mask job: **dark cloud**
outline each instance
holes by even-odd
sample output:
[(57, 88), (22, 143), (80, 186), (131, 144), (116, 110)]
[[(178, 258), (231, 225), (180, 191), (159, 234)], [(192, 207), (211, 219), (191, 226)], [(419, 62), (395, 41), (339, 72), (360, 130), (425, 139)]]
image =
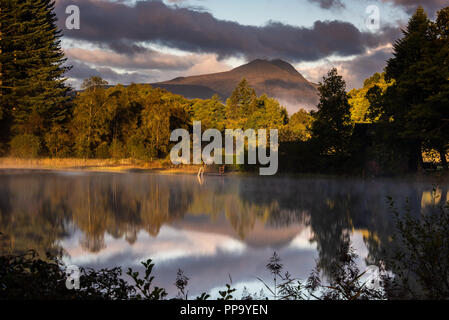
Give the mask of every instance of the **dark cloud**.
[(390, 3), (403, 8), (409, 13), (413, 13), (418, 7), (418, 6), (422, 6), (427, 11), (430, 16), (434, 15), (436, 11), (445, 7), (449, 6), (449, 2), (446, 0), (382, 0), (383, 2)]
[(341, 0), (309, 0), (309, 2), (319, 4), (321, 8), (326, 9), (342, 9), (346, 7), (342, 2)]
[(363, 86), (364, 80), (370, 77), (377, 72), (383, 72), (386, 65), (387, 60), (392, 57), (392, 47), (386, 47), (384, 48), (378, 49), (359, 56), (351, 60), (335, 61), (328, 61), (324, 64), (317, 67), (313, 67), (308, 69), (304, 69), (305, 75), (311, 80), (317, 82), (321, 81), (323, 76), (333, 67), (337, 68), (339, 73), (341, 74), (347, 83), (347, 89), (349, 90), (353, 88), (359, 88)]
[(387, 27), (377, 34), (360, 32), (352, 23), (337, 21), (318, 21), (310, 28), (292, 26), (272, 21), (262, 27), (242, 25), (231, 21), (218, 20), (209, 13), (176, 6), (169, 6), (160, 1), (138, 1), (133, 7), (122, 3), (94, 0), (80, 0), (76, 2), (81, 12), (81, 30), (68, 30), (64, 28), (65, 8), (68, 4), (72, 4), (72, 0), (59, 0), (56, 8), (64, 34), (69, 38), (88, 41), (101, 46), (105, 46), (120, 53), (129, 54), (143, 50), (135, 43), (144, 42), (151, 42), (191, 52), (202, 53), (215, 53), (221, 58), (232, 56), (240, 56), (250, 59), (258, 57), (263, 58), (282, 58), (293, 62), (314, 61), (332, 55), (347, 56), (361, 54), (368, 48), (372, 48), (390, 42), (398, 36), (397, 28)]
[(149, 78), (148, 76), (135, 72), (118, 73), (110, 68), (104, 67), (92, 67), (85, 63), (75, 60), (71, 60), (67, 63), (73, 67), (71, 70), (67, 72), (66, 76), (72, 79), (78, 80), (77, 83), (82, 80), (83, 80), (92, 76), (99, 76), (106, 80), (112, 84), (121, 83), (125, 84), (132, 83), (137, 83), (148, 82)]
[(161, 53), (156, 51), (146, 49), (140, 52), (133, 52), (133, 54), (120, 54), (113, 51), (97, 49), (93, 50), (78, 48), (69, 48), (65, 50), (66, 56), (70, 58), (99, 66), (106, 66), (131, 70), (140, 70), (138, 69), (173, 71), (187, 70), (195, 65), (200, 61), (202, 57), (194, 55), (179, 56)]
[(345, 74), (348, 84), (348, 88), (358, 88), (363, 86), (364, 80), (370, 77), (377, 72), (383, 72), (386, 65), (387, 60), (392, 57), (392, 48), (385, 48), (387, 49), (378, 50), (371, 54), (366, 55), (355, 58), (354, 60), (342, 63), (342, 66), (345, 70)]

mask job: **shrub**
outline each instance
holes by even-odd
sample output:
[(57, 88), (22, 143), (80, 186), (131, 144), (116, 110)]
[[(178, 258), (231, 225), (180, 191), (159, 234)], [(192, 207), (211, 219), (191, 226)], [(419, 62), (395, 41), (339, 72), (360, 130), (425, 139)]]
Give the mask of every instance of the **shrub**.
[(109, 146), (107, 142), (102, 142), (96, 149), (95, 153), (96, 157), (97, 158), (102, 159), (106, 159), (110, 157)]
[(41, 149), (41, 144), (39, 139), (37, 136), (29, 134), (24, 134), (22, 135), (18, 135), (13, 138), (10, 144), (11, 148), (10, 152), (12, 157), (27, 158), (34, 158), (38, 157)]

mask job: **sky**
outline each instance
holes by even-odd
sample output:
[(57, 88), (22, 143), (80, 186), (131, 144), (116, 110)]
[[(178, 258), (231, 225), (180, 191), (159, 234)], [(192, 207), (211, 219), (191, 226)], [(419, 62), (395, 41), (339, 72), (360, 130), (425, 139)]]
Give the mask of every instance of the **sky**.
[[(391, 57), (393, 42), (401, 36), (401, 29), (419, 5), (423, 6), (432, 19), (437, 10), (449, 4), (446, 0), (232, 0), (56, 0), (56, 13), (58, 17), (58, 25), (63, 32), (62, 46), (72, 68), (68, 73), (69, 83), (76, 88), (80, 86), (82, 80), (94, 75), (100, 76), (111, 84), (150, 83), (168, 80), (178, 77), (226, 71), (255, 59), (282, 59), (292, 64), (310, 81), (319, 82), (330, 68), (336, 67), (346, 80), (348, 89), (360, 87), (365, 79), (376, 72), (383, 72), (387, 59)], [(71, 5), (77, 5), (80, 11), (80, 29), (67, 29), (66, 20), (69, 16), (65, 9)], [(366, 9), (370, 6), (377, 8), (379, 19)], [(376, 29), (371, 26), (369, 16), (379, 22)]]

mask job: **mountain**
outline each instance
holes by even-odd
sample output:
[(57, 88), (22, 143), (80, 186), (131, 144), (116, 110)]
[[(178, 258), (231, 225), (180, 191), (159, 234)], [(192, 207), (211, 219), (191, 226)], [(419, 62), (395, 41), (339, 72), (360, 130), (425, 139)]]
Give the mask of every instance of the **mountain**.
[(210, 98), (213, 94), (217, 94), (224, 100), (229, 97), (236, 86), (245, 77), (251, 86), (255, 89), (258, 95), (266, 94), (270, 97), (276, 98), (280, 103), (286, 107), (291, 114), (302, 108), (309, 110), (315, 108), (318, 102), (318, 98), (317, 85), (307, 80), (290, 64), (281, 60), (263, 60), (259, 59), (226, 72), (186, 77), (181, 77), (168, 81), (151, 84), (155, 87), (158, 87), (166, 89), (176, 94), (180, 94), (188, 98)]

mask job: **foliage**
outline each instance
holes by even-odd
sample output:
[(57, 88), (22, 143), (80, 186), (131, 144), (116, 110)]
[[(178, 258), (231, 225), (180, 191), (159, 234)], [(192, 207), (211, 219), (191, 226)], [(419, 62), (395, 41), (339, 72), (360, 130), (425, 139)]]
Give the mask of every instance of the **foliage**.
[(237, 290), (233, 288), (232, 289), (230, 284), (226, 284), (226, 289), (222, 291), (219, 291), (220, 298), (216, 299), (219, 300), (223, 300), (228, 301), (226, 300), (231, 300), (233, 299), (233, 295), (232, 294)]
[(177, 273), (176, 282), (175, 280), (175, 285), (178, 290), (178, 294), (177, 297), (182, 300), (188, 300), (188, 292), (186, 289), (187, 286), (189, 281), (189, 278), (184, 275), (184, 271), (180, 269), (179, 269)]
[(370, 90), (369, 97), (373, 114), (379, 117), (385, 141), (400, 140), (403, 145), (407, 145), (410, 158), (409, 169), (414, 172), (423, 164), (422, 153), (423, 148), (434, 148), (439, 151), (443, 166), (447, 167), (446, 155), (447, 149), (447, 141), (449, 141), (447, 100), (449, 85), (449, 76), (448, 57), (449, 43), (447, 39), (448, 7), (439, 12), (436, 22), (430, 21), (421, 6), (412, 17), (403, 33), (403, 37), (394, 44), (394, 56), (387, 63), (385, 79), (394, 83), (383, 93), (381, 89)]
[(82, 299), (86, 300), (95, 299), (104, 299), (108, 300), (125, 299), (133, 292), (133, 288), (126, 283), (121, 277), (121, 268), (96, 270), (80, 268), (80, 281), (84, 285), (78, 290), (68, 290), (66, 286), (67, 274), (66, 276), (65, 268), (56, 258), (49, 256), (44, 260), (39, 259), (35, 252), (30, 251), (22, 255), (14, 256), (0, 256), (0, 299), (16, 299), (63, 300)]
[(256, 93), (254, 89), (250, 87), (246, 79), (242, 79), (242, 80), (235, 89), (227, 101), (226, 108), (226, 114), (227, 118), (231, 121), (237, 121), (237, 123), (241, 123), (245, 121), (256, 109), (257, 99)]
[(379, 90), (383, 93), (393, 83), (385, 81), (385, 73), (380, 74), (376, 72), (374, 75), (364, 81), (363, 88), (351, 90), (348, 94), (349, 98), (348, 101), (351, 106), (351, 120), (355, 122), (370, 122), (376, 120), (376, 117), (373, 117), (370, 111), (370, 101), (367, 97), (368, 93), (373, 88), (377, 88), (374, 90)]
[(10, 146), (11, 152), (10, 150), (12, 156), (22, 158), (34, 158), (38, 157), (41, 149), (41, 144), (39, 139), (37, 136), (30, 134), (24, 134), (22, 135), (18, 135), (14, 137), (11, 141), (11, 148)]
[(193, 114), (194, 112), (193, 121), (202, 121), (202, 127), (206, 130), (211, 128), (216, 129), (223, 133), (226, 123), (226, 107), (222, 104), (217, 95), (213, 95), (212, 99), (206, 100), (202, 100), (198, 99), (193, 106)]
[(390, 205), (396, 217), (396, 228), (398, 232), (394, 237), (392, 244), (395, 248), (392, 255), (386, 259), (388, 267), (392, 270), (394, 277), (388, 281), (387, 292), (390, 299), (449, 299), (449, 203), (438, 205), (436, 190), (432, 193), (433, 201), (430, 212), (420, 217), (413, 216), (407, 206), (403, 218), (390, 197)]
[(0, 108), (2, 115), (2, 140), (11, 139), (10, 134), (25, 135), (35, 135), (42, 143), (45, 133), (56, 123), (62, 123), (68, 119), (69, 88), (65, 87), (63, 75), (68, 69), (65, 65), (65, 58), (60, 43), (61, 34), (56, 25), (56, 16), (54, 12), (54, 1), (48, 0), (8, 0), (2, 2), (2, 9), (0, 15), (0, 21), (2, 21), (2, 36), (0, 40), (0, 46), (2, 50), (0, 57), (0, 63), (2, 67), (2, 79), (0, 89)]
[[(339, 259), (333, 264), (329, 274), (327, 283), (323, 283), (321, 268), (317, 265), (306, 281), (301, 281), (293, 278), (288, 271), (282, 276), (283, 267), (279, 257), (276, 253), (271, 257), (266, 267), (269, 272), (275, 276), (273, 288), (266, 284), (262, 279), (258, 278), (273, 296), (275, 300), (279, 299), (284, 300), (307, 300), (311, 299), (322, 300), (376, 300), (384, 298), (384, 293), (382, 289), (373, 289), (366, 285), (368, 280), (364, 279), (365, 273), (360, 271), (356, 263), (357, 256), (352, 248), (348, 246), (342, 246), (339, 251)], [(252, 295), (247, 293), (247, 299), (252, 299)], [(278, 277), (281, 281), (278, 285)]]
[(327, 76), (323, 78), (323, 82), (319, 85), (320, 98), (320, 102), (318, 106), (318, 111), (312, 113), (314, 120), (311, 128), (312, 138), (320, 144), (322, 154), (327, 155), (332, 154), (343, 155), (348, 152), (348, 144), (352, 129), (350, 121), (350, 106), (348, 102), (348, 97), (346, 91), (346, 84), (342, 77), (338, 75), (337, 70), (334, 68), (328, 72)]
[(281, 128), (280, 133), (280, 141), (283, 142), (307, 141), (310, 137), (310, 127), (313, 121), (312, 115), (303, 109), (301, 109), (291, 116), (289, 120), (287, 125)]
[(154, 280), (152, 273), (154, 266), (151, 259), (141, 263), (145, 269), (145, 274), (143, 278), (139, 278), (139, 273), (134, 271), (130, 267), (127, 273), (133, 280), (135, 284), (135, 288), (137, 293), (131, 297), (140, 300), (159, 300), (164, 299), (167, 295), (165, 289), (157, 287), (152, 288), (152, 284)]

